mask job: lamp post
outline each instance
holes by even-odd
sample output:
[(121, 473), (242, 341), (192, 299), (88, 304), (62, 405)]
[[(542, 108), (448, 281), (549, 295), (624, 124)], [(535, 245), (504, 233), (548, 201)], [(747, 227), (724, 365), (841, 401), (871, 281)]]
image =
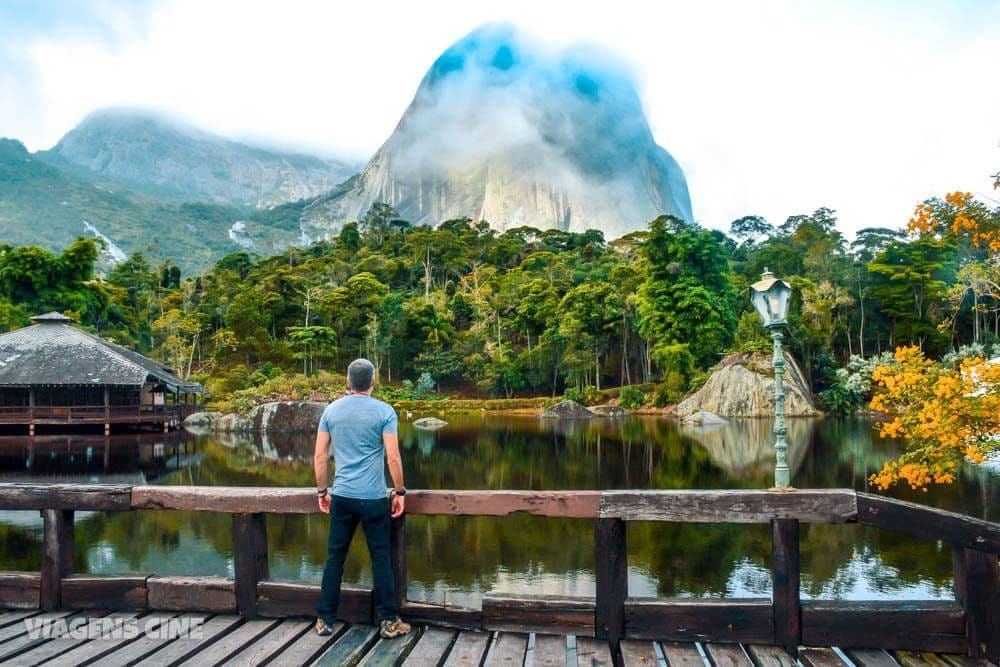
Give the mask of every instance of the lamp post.
[(752, 303), (762, 319), (764, 327), (771, 335), (773, 343), (773, 363), (775, 378), (775, 421), (773, 430), (775, 435), (776, 464), (774, 474), (775, 488), (787, 488), (790, 483), (790, 474), (787, 462), (787, 445), (785, 437), (787, 432), (784, 407), (785, 397), (783, 388), (784, 360), (782, 349), (783, 335), (779, 328), (787, 325), (787, 314), (791, 291), (790, 285), (784, 281), (776, 278), (766, 267), (760, 281), (750, 286)]

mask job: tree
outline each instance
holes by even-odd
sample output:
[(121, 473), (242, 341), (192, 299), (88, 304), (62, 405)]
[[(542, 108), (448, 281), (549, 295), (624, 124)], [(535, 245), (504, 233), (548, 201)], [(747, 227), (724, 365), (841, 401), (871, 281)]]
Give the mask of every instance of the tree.
[(990, 364), (979, 358), (965, 358), (957, 369), (931, 361), (915, 346), (897, 348), (893, 364), (877, 366), (871, 378), (878, 389), (869, 406), (874, 410), (891, 412), (893, 419), (877, 426), (881, 437), (904, 439), (906, 451), (896, 460), (887, 462), (870, 481), (883, 490), (903, 480), (912, 487), (925, 489), (930, 484), (946, 484), (955, 480), (965, 459), (980, 463), (992, 452), (1000, 449), (1000, 364)]
[(639, 331), (650, 341), (653, 359), (662, 366), (669, 358), (668, 351), (673, 345), (686, 344), (699, 366), (709, 366), (729, 347), (736, 324), (734, 289), (730, 281), (727, 257), (717, 233), (689, 225), (671, 216), (662, 216), (651, 223), (649, 237), (642, 248), (648, 265), (646, 279), (638, 291)]
[(763, 217), (755, 215), (741, 217), (730, 224), (730, 234), (739, 240), (744, 243), (753, 242), (763, 237), (767, 237), (773, 234), (774, 230), (773, 226), (766, 221)]

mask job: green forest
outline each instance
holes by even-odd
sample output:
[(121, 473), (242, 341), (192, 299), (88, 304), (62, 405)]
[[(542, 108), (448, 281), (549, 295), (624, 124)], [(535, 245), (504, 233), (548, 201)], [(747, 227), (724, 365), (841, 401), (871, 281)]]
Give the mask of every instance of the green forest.
[(664, 216), (650, 222), (647, 229), (609, 242), (598, 232), (571, 233), (522, 227), (499, 232), (464, 218), (432, 227), (411, 225), (387, 205), (378, 204), (331, 240), (265, 257), (239, 252), (224, 257), (202, 275), (183, 275), (175, 262), (158, 263), (139, 252), (100, 275), (98, 240), (80, 238), (57, 254), (39, 247), (0, 245), (0, 331), (27, 325), (31, 315), (55, 309), (72, 315), (88, 330), (163, 360), (184, 376), (204, 382), (216, 399), (265, 384), (341, 370), (353, 357), (366, 356), (378, 365), (382, 382), (401, 391), (496, 397), (572, 395), (583, 396), (608, 387), (656, 382), (656, 404), (674, 401), (704, 380), (707, 371), (727, 353), (771, 350), (746, 290), (767, 267), (792, 285), (794, 292), (786, 340), (828, 411), (847, 411), (861, 404), (844, 368), (902, 345), (916, 345), (934, 359), (968, 346), (991, 355), (1000, 339), (1000, 211), (961, 192), (920, 203), (908, 225), (860, 230), (850, 243), (839, 230), (836, 212), (825, 207), (774, 225), (756, 215), (734, 220), (727, 234)]

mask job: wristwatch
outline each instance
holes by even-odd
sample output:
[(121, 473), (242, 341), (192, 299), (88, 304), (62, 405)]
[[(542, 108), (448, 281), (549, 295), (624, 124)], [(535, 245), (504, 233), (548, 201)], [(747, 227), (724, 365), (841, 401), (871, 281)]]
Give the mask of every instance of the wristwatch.
[(405, 487), (404, 487), (400, 489), (394, 489), (394, 494), (397, 496), (405, 496), (407, 492)]
[(327, 488), (317, 489), (318, 497), (322, 498), (328, 494), (328, 490)]

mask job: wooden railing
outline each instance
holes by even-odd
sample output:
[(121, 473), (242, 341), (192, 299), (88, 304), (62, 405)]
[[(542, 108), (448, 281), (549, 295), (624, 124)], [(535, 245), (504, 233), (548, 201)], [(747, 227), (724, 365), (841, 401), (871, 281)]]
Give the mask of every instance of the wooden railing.
[[(1000, 657), (1000, 525), (947, 511), (850, 490), (605, 491), (411, 491), (406, 498), (408, 515), (506, 516), (518, 512), (547, 517), (568, 517), (594, 521), (595, 598), (486, 593), (480, 610), (406, 600), (406, 517), (393, 522), (392, 558), (403, 615), (412, 621), (449, 626), (504, 630), (566, 632), (608, 639), (615, 648), (621, 638), (698, 641), (774, 643), (794, 653), (800, 645), (860, 647), (956, 652), (994, 659)], [(55, 608), (145, 608), (196, 611), (238, 611), (247, 617), (313, 615), (320, 586), (269, 580), (265, 513), (317, 513), (313, 489), (221, 487), (0, 484), (0, 510), (42, 510), (44, 528), (42, 572), (0, 574), (0, 606)], [(639, 599), (627, 595), (627, 524), (632, 521), (771, 524), (773, 593), (771, 599)], [(872, 601), (804, 600), (800, 599), (799, 532), (800, 523), (838, 524), (855, 523), (952, 546), (956, 601)], [(73, 511), (170, 510), (225, 512), (233, 514), (234, 578), (142, 576), (105, 577), (72, 575)], [(370, 591), (345, 587), (340, 612), (347, 621), (371, 621), (372, 612)]]
[(200, 408), (191, 404), (171, 404), (167, 405), (104, 406), (0, 406), (0, 424), (27, 424), (31, 423), (48, 424), (74, 424), (127, 423), (161, 422), (165, 420), (182, 420)]

